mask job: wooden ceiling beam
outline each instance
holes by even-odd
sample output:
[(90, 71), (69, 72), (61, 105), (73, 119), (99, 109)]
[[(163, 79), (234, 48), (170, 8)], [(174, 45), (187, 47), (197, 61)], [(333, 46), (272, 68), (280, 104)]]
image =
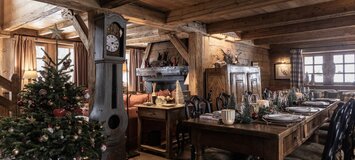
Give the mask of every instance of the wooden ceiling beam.
[[(126, 44), (127, 42), (127, 45), (131, 44), (142, 43), (152, 43), (156, 42), (169, 41), (170, 39), (169, 35), (168, 34), (162, 35), (156, 34), (158, 35), (147, 37), (143, 37), (132, 39), (127, 39)], [(179, 33), (176, 35), (179, 39), (188, 38), (189, 36), (189, 35), (185, 33)]]
[(351, 15), (353, 16), (348, 16), (328, 19), (310, 22), (300, 23), (290, 25), (273, 27), (254, 30), (242, 32), (242, 39), (245, 40), (250, 40), (260, 38), (273, 37), (283, 35), (289, 35), (297, 33), (304, 33), (304, 32), (320, 30), (333, 28), (340, 28), (344, 27), (355, 26), (355, 15)]
[(207, 33), (219, 33), (235, 31), (241, 31), (254, 30), (264, 28), (268, 28), (278, 26), (307, 22), (332, 18), (340, 17), (344, 16), (355, 15), (355, 0), (337, 0), (313, 5), (312, 5), (274, 12), (270, 13), (253, 16), (236, 19), (213, 23), (207, 24)]
[(339, 52), (355, 51), (355, 45), (344, 45), (340, 46), (332, 46), (316, 47), (302, 49), (302, 53), (307, 54), (322, 53)]
[(12, 31), (20, 28), (30, 22), (44, 18), (57, 12), (61, 10), (61, 9), (62, 8), (47, 4), (43, 4), (43, 6), (30, 12), (30, 14), (23, 14), (21, 17), (15, 18), (8, 22), (4, 22), (3, 26), (2, 24), (2, 29), (6, 31)]
[(128, 4), (133, 3), (139, 1), (137, 0), (102, 0), (100, 1), (101, 7), (106, 8), (114, 8)]
[(178, 51), (185, 61), (189, 63), (189, 60), (188, 49), (184, 43), (175, 35), (177, 34), (168, 34), (170, 41), (175, 47)]
[(311, 42), (299, 42), (295, 43), (279, 44), (274, 44), (270, 45), (270, 48), (274, 49), (283, 48), (311, 48), (315, 47), (334, 46), (339, 46), (350, 45), (355, 44), (355, 37), (348, 37), (344, 38), (339, 38), (324, 40), (315, 41)]
[(208, 2), (181, 8), (181, 9), (174, 10), (169, 13), (167, 17), (167, 23), (170, 24), (177, 24), (195, 21), (198, 20), (205, 18), (216, 17), (226, 15), (230, 13), (237, 12), (245, 11), (246, 10), (271, 5), (282, 2), (286, 2), (288, 0), (248, 0), (244, 1), (228, 0), (214, 0), (212, 1), (208, 1)]
[(143, 34), (148, 33), (153, 31), (151, 30), (155, 30), (154, 28), (147, 26), (137, 26), (135, 27), (127, 28), (127, 36), (132, 35), (141, 34)]
[(82, 11), (87, 11), (96, 10), (100, 12), (113, 13), (120, 14), (122, 15), (131, 22), (153, 26), (161, 27), (165, 25), (166, 17), (164, 13), (149, 9), (145, 8), (132, 4), (128, 4), (123, 6), (110, 9), (106, 8), (102, 8), (97, 2), (96, 0), (35, 0), (38, 1), (43, 2), (71, 9)]
[(323, 40), (341, 38), (351, 37), (355, 37), (355, 27), (346, 27), (348, 28), (332, 29), (328, 29), (324, 30), (307, 32), (303, 33), (290, 35), (274, 37), (258, 39), (255, 39), (254, 42), (255, 45), (272, 44), (281, 44), (288, 43), (303, 42), (307, 42)]
[[(61, 29), (69, 27), (73, 25), (73, 24), (71, 20), (66, 20), (58, 23), (56, 23), (59, 30), (60, 29)], [(39, 30), (38, 33), (40, 35), (46, 35), (51, 33), (51, 30), (49, 30), (55, 26), (53, 25), (50, 26)], [(87, 22), (88, 18), (88, 16), (85, 12), (81, 14), (79, 14), (83, 20), (83, 21)]]

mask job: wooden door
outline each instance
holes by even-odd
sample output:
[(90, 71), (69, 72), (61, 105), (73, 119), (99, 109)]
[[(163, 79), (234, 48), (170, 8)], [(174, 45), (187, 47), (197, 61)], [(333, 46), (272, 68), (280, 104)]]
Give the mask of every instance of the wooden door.
[(230, 83), (231, 95), (234, 94), (235, 98), (235, 102), (239, 107), (242, 102), (242, 96), (247, 89), (248, 91), (247, 84), (246, 73), (242, 72), (238, 72), (240, 73), (230, 73)]
[(260, 73), (258, 72), (249, 72), (251, 73), (247, 73), (248, 89), (249, 92), (252, 92), (252, 94), (256, 94), (260, 96), (258, 97), (261, 97), (261, 84)]

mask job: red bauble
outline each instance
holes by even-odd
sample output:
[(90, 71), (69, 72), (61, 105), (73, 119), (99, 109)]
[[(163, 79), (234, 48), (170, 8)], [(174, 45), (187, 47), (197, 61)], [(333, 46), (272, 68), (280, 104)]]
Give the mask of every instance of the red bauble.
[(66, 115), (66, 110), (63, 108), (57, 108), (59, 109), (54, 109), (53, 112), (54, 116), (57, 117), (62, 117)]
[(83, 115), (83, 110), (80, 108), (78, 108), (74, 110), (74, 113), (76, 113), (76, 115)]
[(21, 100), (17, 102), (18, 107), (19, 106), (23, 106), (24, 104), (25, 103)]

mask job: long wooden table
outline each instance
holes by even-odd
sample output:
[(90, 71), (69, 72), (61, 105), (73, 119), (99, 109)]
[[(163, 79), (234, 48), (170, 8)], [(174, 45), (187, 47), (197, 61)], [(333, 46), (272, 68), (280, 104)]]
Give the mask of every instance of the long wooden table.
[(201, 159), (201, 148), (206, 147), (213, 147), (249, 155), (259, 156), (266, 160), (283, 160), (285, 156), (286, 156), (292, 152), (309, 138), (311, 137), (315, 130), (319, 128), (323, 122), (331, 116), (338, 103), (336, 102), (330, 105), (323, 110), (306, 117), (305, 119), (291, 126), (280, 126), (268, 124), (255, 123), (247, 124), (241, 124), (227, 125), (221, 124), (216, 121), (196, 118), (184, 121), (186, 125), (190, 126), (191, 130), (191, 140), (196, 150), (196, 159)]

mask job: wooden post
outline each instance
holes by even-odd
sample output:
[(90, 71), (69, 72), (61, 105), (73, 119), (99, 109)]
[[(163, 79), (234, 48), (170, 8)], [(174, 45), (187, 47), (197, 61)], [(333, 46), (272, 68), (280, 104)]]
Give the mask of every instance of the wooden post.
[(92, 108), (94, 100), (95, 90), (96, 75), (95, 68), (94, 56), (95, 48), (95, 39), (94, 34), (95, 36), (95, 30), (94, 17), (96, 14), (96, 12), (95, 11), (92, 11), (88, 12), (88, 42), (89, 46), (88, 51), (88, 89), (91, 96), (89, 100), (90, 113)]
[(204, 38), (202, 34), (200, 33), (194, 32), (196, 33), (190, 33), (189, 36), (189, 47), (188, 51), (189, 61), (189, 90), (191, 94), (192, 95), (196, 95), (203, 96), (204, 87), (203, 75), (203, 71), (202, 60), (203, 54), (205, 51)]

